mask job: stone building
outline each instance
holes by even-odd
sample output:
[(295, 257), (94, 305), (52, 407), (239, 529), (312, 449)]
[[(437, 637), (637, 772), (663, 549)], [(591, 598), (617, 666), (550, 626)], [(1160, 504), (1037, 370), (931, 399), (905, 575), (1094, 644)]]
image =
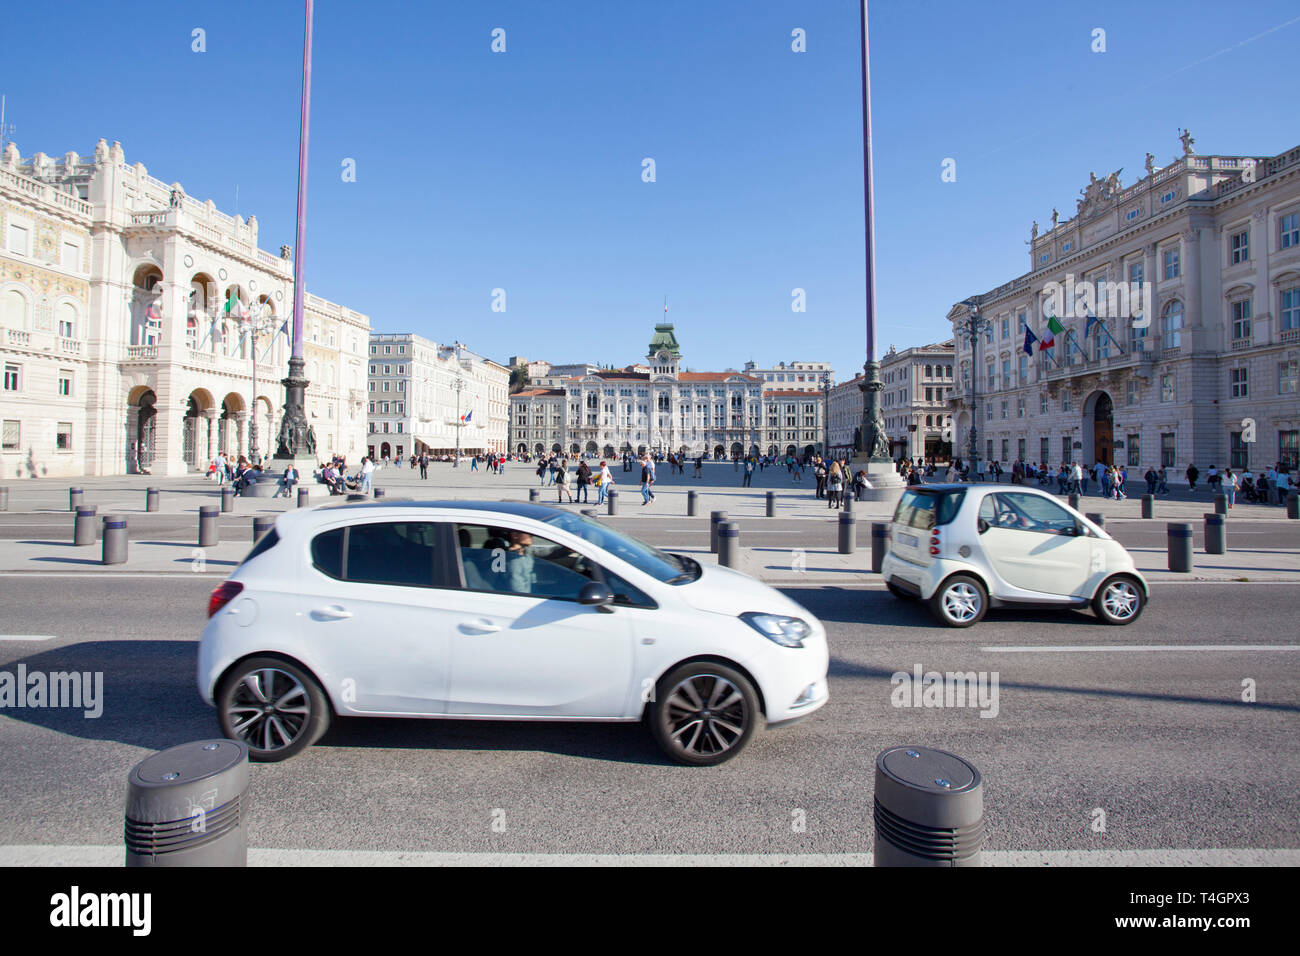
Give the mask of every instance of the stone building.
[(909, 348), (899, 351), (892, 347), (881, 360), (882, 410), (890, 443), (891, 457), (947, 460), (952, 452), (952, 422), (948, 404), (954, 385), (954, 342), (950, 341)]

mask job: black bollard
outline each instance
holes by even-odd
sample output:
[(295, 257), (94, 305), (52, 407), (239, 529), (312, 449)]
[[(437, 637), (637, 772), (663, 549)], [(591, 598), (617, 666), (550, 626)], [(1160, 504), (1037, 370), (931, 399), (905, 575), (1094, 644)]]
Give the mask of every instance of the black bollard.
[(204, 505), (199, 508), (198, 548), (204, 548), (214, 546), (219, 543), (219, 537), (218, 518), (219, 510), (217, 506)]
[(851, 554), (855, 552), (856, 538), (856, 517), (850, 513), (840, 512), (838, 516), (837, 541), (838, 554)]
[(77, 506), (82, 504), (83, 489), (79, 487), (70, 487), (69, 492), (69, 512), (75, 512)]
[(537, 502), (540, 498), (540, 490), (537, 488), (530, 488), (528, 492), (528, 498), (529, 502)]
[(232, 513), (234, 509), (235, 490), (230, 487), (223, 487), (221, 490), (221, 496), (220, 513)]
[(728, 521), (718, 523), (718, 561), (719, 565), (730, 568), (736, 568), (739, 558), (739, 529), (737, 523)]
[(772, 491), (766, 491), (766, 517), (775, 517), (775, 493)]
[[(1293, 492), (1287, 496), (1287, 518), (1293, 520), (1300, 519), (1300, 494)], [(5, 490), (0, 488), (0, 511), (6, 510), (7, 503), (4, 498)]]
[(187, 743), (155, 754), (138, 763), (129, 774), (125, 818), (126, 867), (246, 866), (247, 860), (247, 825), (249, 774), (247, 745), (239, 741), (220, 739)]
[(297, 493), (297, 508), (309, 507), (309, 488), (299, 487)]
[(880, 573), (885, 555), (889, 549), (890, 533), (890, 522), (873, 522), (871, 531), (872, 535), (871, 545), (872, 549), (872, 556), (871, 563), (873, 573)]
[(1154, 517), (1154, 495), (1148, 494), (1141, 495), (1141, 516), (1145, 519), (1150, 519)]
[(696, 516), (697, 510), (698, 493), (693, 490), (687, 491), (687, 516)]
[(1191, 523), (1185, 522), (1169, 522), (1167, 526), (1168, 569), (1173, 572), (1190, 572), (1193, 568), (1193, 532)]
[(160, 489), (156, 488), (146, 488), (146, 512), (156, 512), (159, 510), (160, 498)]
[(711, 553), (718, 554), (718, 527), (719, 523), (726, 521), (728, 516), (726, 511), (711, 511), (710, 526), (710, 549)]
[(1080, 504), (1080, 495), (1077, 493), (1070, 493), (1068, 499), (1069, 507), (1077, 511), (1079, 510)]
[(618, 492), (614, 489), (610, 489), (606, 497), (607, 510), (606, 515), (611, 516), (616, 515)]
[(76, 516), (74, 520), (74, 546), (88, 546), (96, 543), (96, 532), (95, 523), (96, 507), (78, 506), (76, 510)]
[(1226, 515), (1228, 511), (1227, 495), (1222, 493), (1216, 493), (1214, 496), (1215, 513), (1219, 515)]
[(105, 565), (126, 563), (128, 555), (128, 530), (126, 517), (117, 515), (105, 515), (103, 519), (101, 563)]
[(1100, 529), (1104, 530), (1105, 526), (1105, 518), (1103, 514), (1094, 512), (1090, 512), (1085, 514), (1088, 519)]
[(373, 490), (373, 497), (376, 499), (381, 498), (385, 496), (385, 491), (383, 488), (375, 487)]
[[(981, 774), (971, 763), (951, 753), (923, 747), (895, 747), (881, 752), (876, 759), (874, 812), (875, 834), (873, 866), (946, 867), (981, 867), (981, 853), (986, 837), (983, 815)], [(912, 688), (919, 695), (921, 687)]]
[(273, 528), (275, 521), (275, 516), (271, 515), (259, 515), (253, 517), (253, 537), (254, 543), (260, 540), (265, 533)]
[(1209, 554), (1220, 555), (1225, 553), (1227, 549), (1227, 538), (1226, 517), (1221, 513), (1204, 513), (1204, 534), (1205, 552)]
[(851, 489), (847, 489), (842, 493), (843, 507), (844, 510), (851, 513), (853, 510), (853, 503), (855, 496)]

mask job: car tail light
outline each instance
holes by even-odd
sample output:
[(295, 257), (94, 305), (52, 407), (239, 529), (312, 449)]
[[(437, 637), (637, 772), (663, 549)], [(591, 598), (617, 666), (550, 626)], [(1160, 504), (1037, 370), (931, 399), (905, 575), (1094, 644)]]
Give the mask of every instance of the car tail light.
[(208, 609), (208, 618), (212, 617), (243, 590), (243, 585), (238, 582), (226, 581), (219, 585), (211, 592)]
[(939, 547), (940, 543), (939, 531), (937, 528), (932, 531), (930, 539), (930, 545), (929, 552), (931, 556), (939, 556), (941, 552)]

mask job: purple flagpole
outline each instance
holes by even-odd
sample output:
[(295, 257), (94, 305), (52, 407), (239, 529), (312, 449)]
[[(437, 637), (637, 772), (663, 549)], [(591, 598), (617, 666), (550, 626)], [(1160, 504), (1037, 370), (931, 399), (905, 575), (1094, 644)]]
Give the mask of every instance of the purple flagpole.
[(300, 150), (298, 170), (298, 183), (295, 244), (292, 357), (302, 359), (303, 353), (304, 296), (305, 228), (307, 189), (312, 47), (313, 0), (306, 0), (306, 15), (300, 127)]

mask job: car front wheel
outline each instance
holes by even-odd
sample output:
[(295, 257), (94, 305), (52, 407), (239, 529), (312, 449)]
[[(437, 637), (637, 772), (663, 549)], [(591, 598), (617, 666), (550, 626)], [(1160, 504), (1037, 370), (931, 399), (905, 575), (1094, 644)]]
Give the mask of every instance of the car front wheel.
[(987, 592), (979, 580), (969, 575), (959, 574), (947, 579), (930, 599), (931, 610), (942, 623), (952, 627), (969, 627), (981, 620), (987, 609)]
[(761, 718), (758, 696), (750, 681), (733, 667), (707, 662), (697, 662), (680, 665), (659, 681), (648, 714), (651, 732), (665, 754), (679, 763), (701, 766), (721, 764), (738, 754), (748, 742)]
[(330, 706), (318, 683), (302, 668), (281, 659), (264, 657), (250, 659), (235, 666), (222, 680), (215, 697), (221, 728), (226, 737), (244, 742), (248, 747), (251, 761), (274, 762), (290, 758), (315, 743), (327, 730), (330, 720)]
[(1136, 620), (1141, 614), (1145, 601), (1144, 593), (1138, 582), (1128, 577), (1115, 577), (1105, 582), (1094, 597), (1093, 608), (1097, 616), (1106, 623), (1113, 625), (1126, 625)]

